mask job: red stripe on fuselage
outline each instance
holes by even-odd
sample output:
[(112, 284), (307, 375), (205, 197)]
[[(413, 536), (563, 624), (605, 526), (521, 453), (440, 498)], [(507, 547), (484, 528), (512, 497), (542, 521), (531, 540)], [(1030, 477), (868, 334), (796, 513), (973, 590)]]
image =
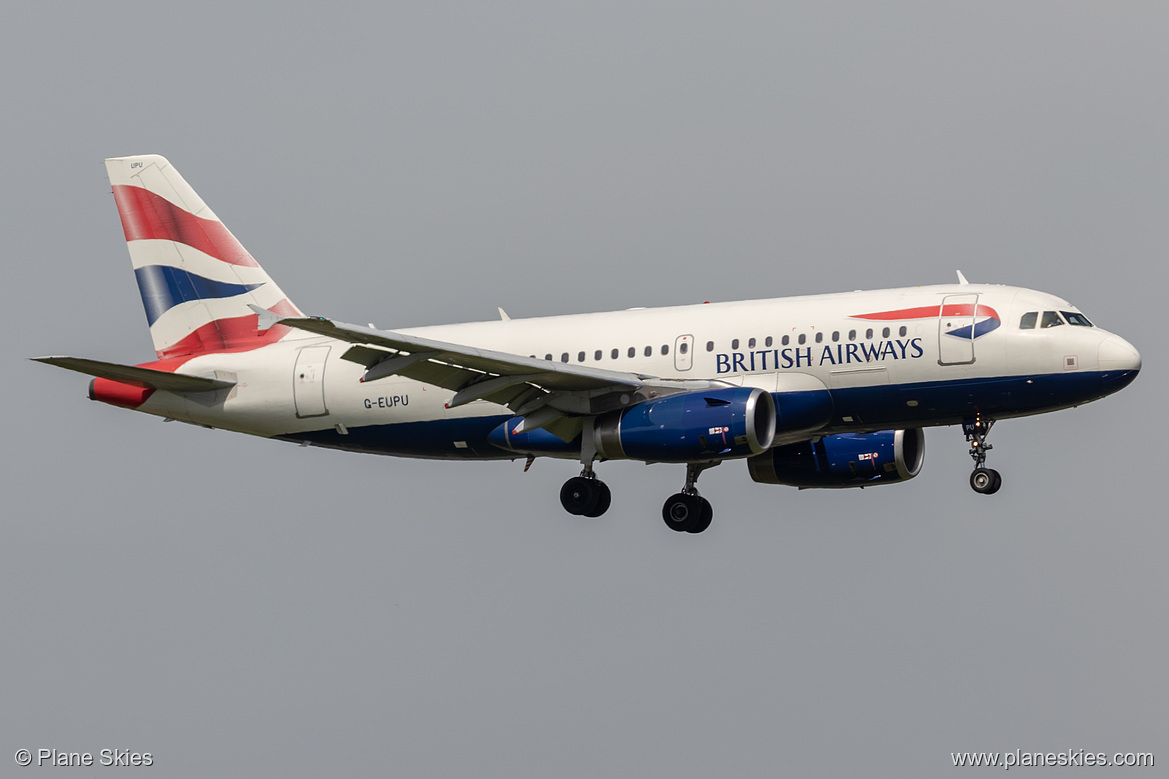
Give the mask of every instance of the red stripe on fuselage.
[(986, 316), (1000, 319), (998, 314), (991, 306), (968, 304), (949, 304), (944, 306), (927, 306), (861, 315), (854, 315), (849, 318), (869, 320), (888, 321), (927, 318), (936, 318), (942, 316), (958, 317), (965, 316)]
[(259, 267), (256, 262), (221, 222), (196, 216), (146, 189), (127, 185), (113, 185), (113, 192), (127, 241), (154, 239), (169, 240), (187, 245), (224, 262), (239, 266)]

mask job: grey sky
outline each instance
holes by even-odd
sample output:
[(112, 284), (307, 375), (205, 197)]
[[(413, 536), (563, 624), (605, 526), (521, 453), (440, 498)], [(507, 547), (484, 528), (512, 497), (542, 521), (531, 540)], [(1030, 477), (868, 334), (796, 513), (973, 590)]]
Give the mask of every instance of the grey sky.
[[(11, 4), (0, 32), (4, 115), (5, 357), (4, 542), (0, 547), (0, 775), (32, 775), (9, 761), (17, 748), (149, 750), (153, 775), (635, 776), (940, 776), (956, 750), (1149, 751), (1168, 764), (1169, 680), (1161, 419), (1166, 375), (1163, 316), (1169, 204), (1169, 9), (1163, 3), (817, 3), (681, 5), (677, 3), (328, 5)], [(1142, 350), (1144, 373), (1120, 395), (1073, 411), (999, 424), (991, 438), (1005, 487), (991, 499), (968, 489), (966, 444), (957, 428), (930, 429), (923, 475), (902, 486), (824, 493), (753, 485), (742, 463), (728, 463), (702, 477), (716, 520), (701, 537), (668, 532), (659, 505), (684, 479), (680, 466), (602, 465), (614, 508), (597, 522), (566, 516), (556, 498), (571, 463), (443, 464), (336, 453), (193, 428), (87, 402), (85, 380), (23, 359), (53, 352), (135, 363), (153, 355), (102, 159), (140, 152), (165, 154), (304, 311), (389, 327), (532, 315), (947, 282), (960, 267), (971, 280), (1029, 286), (1062, 295)]]

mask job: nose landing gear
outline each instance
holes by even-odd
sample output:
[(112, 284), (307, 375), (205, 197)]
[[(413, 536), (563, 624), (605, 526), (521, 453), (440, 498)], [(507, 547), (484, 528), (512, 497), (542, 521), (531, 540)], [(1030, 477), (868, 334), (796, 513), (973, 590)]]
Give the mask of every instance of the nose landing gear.
[(982, 494), (994, 494), (1001, 488), (1002, 478), (998, 471), (984, 467), (987, 452), (994, 447), (987, 443), (986, 439), (995, 420), (978, 417), (973, 420), (963, 421), (963, 430), (967, 441), (971, 443), (970, 455), (974, 461), (975, 467), (970, 477), (970, 485), (975, 492)]
[(715, 462), (687, 464), (687, 472), (686, 483), (682, 491), (669, 497), (663, 506), (662, 516), (667, 526), (678, 532), (701, 533), (710, 526), (713, 516), (713, 509), (709, 501), (699, 495), (696, 486), (697, 478), (703, 470), (716, 466), (719, 462)]

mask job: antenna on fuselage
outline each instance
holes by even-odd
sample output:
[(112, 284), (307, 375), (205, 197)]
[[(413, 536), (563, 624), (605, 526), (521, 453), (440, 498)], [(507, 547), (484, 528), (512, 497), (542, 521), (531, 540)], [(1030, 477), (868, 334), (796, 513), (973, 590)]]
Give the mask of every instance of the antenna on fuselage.
[(960, 269), (956, 271), (958, 278), (959, 284), (965, 286), (970, 284)]

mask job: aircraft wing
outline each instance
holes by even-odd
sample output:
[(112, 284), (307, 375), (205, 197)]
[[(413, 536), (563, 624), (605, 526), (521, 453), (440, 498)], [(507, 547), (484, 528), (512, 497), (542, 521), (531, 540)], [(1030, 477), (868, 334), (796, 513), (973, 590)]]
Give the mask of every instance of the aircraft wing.
[(281, 324), (354, 344), (342, 357), (367, 367), (363, 381), (372, 381), (396, 374), (454, 391), (449, 408), (480, 399), (506, 406), (525, 419), (525, 427), (543, 427), (556, 434), (579, 432), (580, 422), (565, 427), (563, 417), (595, 414), (629, 405), (647, 398), (686, 390), (725, 386), (722, 382), (701, 380), (676, 380), (541, 359), (504, 352), (493, 351), (395, 332), (341, 323), (318, 317), (279, 318)]

